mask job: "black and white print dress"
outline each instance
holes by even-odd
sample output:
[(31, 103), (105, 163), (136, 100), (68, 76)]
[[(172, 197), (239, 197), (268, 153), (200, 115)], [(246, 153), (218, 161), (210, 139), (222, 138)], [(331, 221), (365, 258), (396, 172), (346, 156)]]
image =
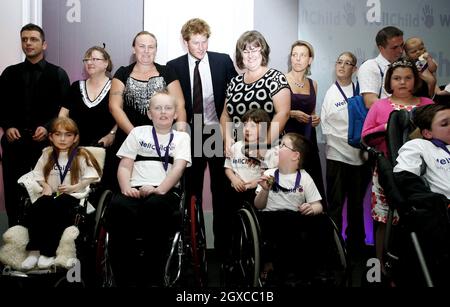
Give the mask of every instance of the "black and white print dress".
[(287, 80), (284, 74), (275, 69), (269, 69), (259, 80), (248, 84), (244, 82), (244, 74), (234, 77), (228, 86), (226, 94), (226, 107), (229, 115), (236, 127), (240, 125), (242, 116), (249, 110), (256, 108), (265, 110), (272, 119), (275, 113), (273, 101), (272, 97), (284, 88), (289, 88)]

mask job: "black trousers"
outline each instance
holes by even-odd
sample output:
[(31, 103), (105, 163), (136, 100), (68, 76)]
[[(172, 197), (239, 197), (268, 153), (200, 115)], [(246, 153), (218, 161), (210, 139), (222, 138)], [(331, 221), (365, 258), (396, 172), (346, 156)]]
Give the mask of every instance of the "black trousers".
[(21, 213), (18, 205), (19, 203), (19, 191), (17, 181), (21, 176), (33, 169), (42, 153), (42, 149), (48, 144), (47, 141), (40, 142), (36, 142), (32, 140), (30, 131), (21, 131), (22, 138), (11, 143), (7, 139), (6, 135), (3, 135), (1, 142), (3, 152), (2, 157), (3, 176), (6, 212), (8, 216), (8, 221), (9, 227), (11, 227), (18, 224)]
[(371, 170), (368, 163), (358, 166), (352, 165), (337, 161), (327, 159), (327, 175), (326, 173), (327, 185), (328, 210), (330, 217), (334, 220), (340, 232), (342, 229), (342, 211), (345, 198), (347, 198), (347, 227), (345, 231), (347, 238), (347, 244), (352, 247), (362, 247), (365, 243), (365, 233), (363, 211), (363, 203), (367, 188), (371, 178)]
[(327, 262), (325, 258), (329, 257), (327, 250), (332, 246), (333, 234), (331, 226), (327, 216), (323, 214), (312, 216), (305, 216), (296, 211), (285, 210), (283, 211), (258, 211), (258, 217), (261, 228), (261, 234), (264, 242), (262, 252), (262, 257), (264, 262), (272, 262), (275, 270), (279, 272), (280, 276), (286, 276), (290, 274), (296, 274), (297, 276), (306, 278), (310, 277)]
[(29, 242), (27, 246), (27, 250), (39, 250), (41, 254), (49, 257), (54, 256), (60, 240), (61, 236), (66, 228), (74, 224), (76, 212), (76, 208), (79, 204), (80, 200), (66, 194), (62, 194), (57, 197), (51, 196), (42, 196), (33, 204), (27, 209), (27, 213), (24, 224), (28, 228), (29, 236)]
[(182, 225), (178, 214), (179, 210), (180, 194), (179, 189), (173, 189), (164, 195), (152, 194), (145, 198), (132, 198), (119, 193), (114, 196), (106, 213), (106, 226), (110, 236), (110, 250), (111, 262), (117, 286), (162, 285), (165, 260), (169, 246), (169, 238)]

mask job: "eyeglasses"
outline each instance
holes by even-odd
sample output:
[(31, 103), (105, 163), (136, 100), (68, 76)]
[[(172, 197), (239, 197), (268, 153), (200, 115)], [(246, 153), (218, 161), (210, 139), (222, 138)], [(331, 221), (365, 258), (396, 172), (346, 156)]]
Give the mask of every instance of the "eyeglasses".
[(157, 106), (150, 108), (154, 111), (158, 112), (162, 112), (164, 110), (165, 112), (169, 112), (174, 110), (174, 106), (172, 105), (167, 105), (163, 106)]
[(243, 56), (248, 56), (260, 53), (261, 52), (261, 48), (256, 48), (252, 50), (247, 50), (247, 49), (242, 51)]
[(297, 150), (295, 150), (295, 149), (288, 146), (284, 143), (281, 143), (280, 145), (280, 149), (284, 147), (288, 148), (289, 149), (294, 152), (297, 152)]
[(355, 66), (356, 65), (348, 61), (338, 60), (336, 62), (337, 65), (351, 66)]
[(101, 61), (105, 61), (105, 59), (97, 58), (86, 58), (81, 61), (86, 64), (87, 63), (90, 61), (94, 62), (92, 63), (97, 63)]

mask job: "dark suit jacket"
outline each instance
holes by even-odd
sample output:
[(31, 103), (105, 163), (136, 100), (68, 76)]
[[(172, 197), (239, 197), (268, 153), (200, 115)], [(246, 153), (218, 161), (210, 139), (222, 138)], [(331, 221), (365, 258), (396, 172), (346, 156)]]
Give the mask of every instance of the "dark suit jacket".
[[(237, 75), (237, 74), (232, 61), (229, 55), (225, 54), (207, 51), (210, 65), (210, 69), (212, 78), (213, 90), (215, 106), (218, 118), (220, 118), (224, 105), (227, 85), (231, 79)], [(191, 84), (188, 59), (188, 54), (179, 57), (168, 62), (166, 65), (174, 70), (178, 77), (181, 85), (185, 101), (185, 105), (187, 116), (187, 121), (191, 123), (193, 116), (191, 89)]]

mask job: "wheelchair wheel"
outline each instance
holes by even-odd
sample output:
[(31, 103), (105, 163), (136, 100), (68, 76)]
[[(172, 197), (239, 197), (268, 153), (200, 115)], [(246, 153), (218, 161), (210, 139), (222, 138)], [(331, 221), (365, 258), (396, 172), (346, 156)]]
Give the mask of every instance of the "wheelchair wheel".
[(100, 227), (98, 236), (97, 240), (96, 251), (96, 267), (97, 285), (101, 287), (114, 287), (115, 283), (111, 265), (108, 246), (109, 246), (109, 235), (104, 227)]
[(180, 231), (176, 232), (172, 242), (168, 259), (165, 266), (164, 283), (165, 287), (171, 287), (175, 285), (180, 278), (181, 273), (183, 265), (183, 260), (184, 250), (182, 234)]
[(104, 226), (104, 216), (107, 206), (111, 200), (113, 193), (109, 190), (105, 190), (102, 194), (99, 199), (97, 207), (94, 230), (95, 246), (96, 266), (97, 286), (106, 287), (114, 287), (115, 285), (114, 279), (109, 256), (109, 235)]
[(195, 277), (197, 285), (201, 287), (206, 286), (207, 282), (207, 272), (206, 249), (207, 249), (206, 242), (206, 236), (204, 224), (203, 211), (201, 206), (201, 202), (197, 201), (196, 197), (192, 196), (191, 198), (189, 215), (190, 219), (190, 239), (193, 265)]
[(260, 277), (260, 268), (261, 264), (260, 257), (260, 244), (258, 228), (255, 218), (250, 210), (246, 208), (241, 208), (237, 213), (235, 221), (233, 225), (232, 250), (232, 258), (229, 269), (228, 267), (224, 273), (225, 275), (225, 282), (232, 286), (240, 286), (257, 287), (261, 286)]
[(323, 278), (322, 282), (327, 286), (342, 287), (349, 286), (351, 283), (351, 277), (347, 253), (343, 239), (339, 232), (337, 227), (331, 218), (328, 217), (330, 223), (331, 223), (333, 234), (333, 243), (330, 247), (330, 258), (329, 256), (330, 261), (327, 265), (327, 270), (332, 276), (321, 277)]
[(103, 218), (107, 205), (111, 200), (113, 195), (112, 191), (108, 190), (105, 190), (101, 195), (98, 202), (96, 209), (95, 223), (94, 230), (94, 238), (97, 238), (99, 234), (99, 229), (100, 223)]

